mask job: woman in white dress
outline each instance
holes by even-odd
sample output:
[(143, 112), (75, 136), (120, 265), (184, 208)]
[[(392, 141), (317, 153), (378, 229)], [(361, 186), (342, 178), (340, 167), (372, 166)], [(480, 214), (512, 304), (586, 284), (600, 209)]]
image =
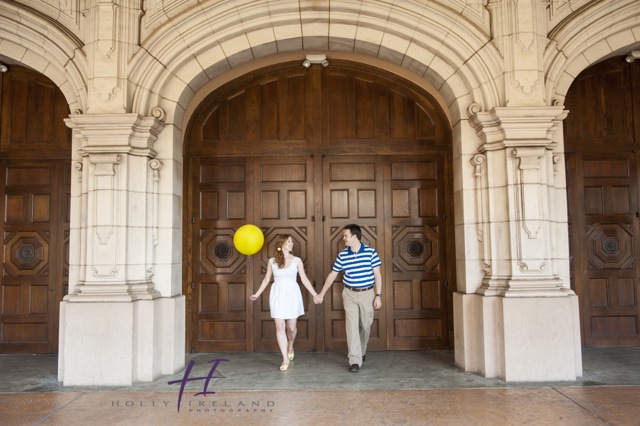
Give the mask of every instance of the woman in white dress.
[(304, 314), (304, 306), (301, 291), (296, 279), (299, 273), (302, 283), (315, 298), (317, 294), (305, 273), (302, 260), (292, 254), (293, 241), (290, 235), (286, 234), (277, 237), (275, 244), (276, 250), (275, 256), (269, 259), (266, 274), (257, 292), (249, 297), (252, 302), (260, 296), (270, 282), (272, 274), (275, 280), (269, 297), (271, 317), (275, 320), (277, 342), (283, 358), (280, 370), (284, 371), (288, 369), (290, 361), (294, 359), (294, 351), (293, 346), (297, 331), (297, 317)]

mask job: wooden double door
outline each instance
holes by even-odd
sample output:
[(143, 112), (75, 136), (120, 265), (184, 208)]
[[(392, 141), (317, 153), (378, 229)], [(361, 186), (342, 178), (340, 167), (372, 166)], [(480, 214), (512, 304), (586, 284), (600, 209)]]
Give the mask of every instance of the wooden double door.
[[(198, 310), (195, 317), (197, 327), (193, 347), (196, 351), (270, 351), (276, 349), (275, 330), (269, 311), (269, 289), (252, 307), (247, 297), (257, 290), (266, 271), (267, 260), (274, 255), (273, 242), (279, 234), (290, 234), (294, 242), (294, 254), (302, 258), (308, 277), (319, 292), (339, 251), (343, 249), (342, 228), (349, 223), (358, 223), (363, 231), (363, 242), (376, 248), (383, 262), (383, 308), (376, 313), (370, 340), (371, 349), (442, 349), (448, 345), (447, 318), (446, 230), (443, 193), (444, 181), (436, 175), (443, 167), (443, 157), (439, 155), (417, 156), (373, 156), (365, 157), (343, 156), (267, 158), (199, 159), (196, 166), (199, 170), (198, 195), (200, 217), (195, 219), (194, 268), (198, 268), (194, 286)], [(340, 275), (320, 306), (314, 305), (311, 296), (301, 284), (306, 314), (298, 320), (297, 348), (302, 351), (335, 350), (345, 347), (345, 326), (341, 293), (343, 287)], [(234, 250), (232, 242), (234, 230), (246, 223), (258, 223), (265, 236), (265, 249), (248, 258)]]
[(565, 124), (570, 233), (572, 264), (572, 286), (579, 295), (583, 344), (587, 346), (640, 346), (640, 152), (640, 63), (626, 63), (623, 57), (617, 57), (592, 67), (585, 71), (576, 79), (567, 95), (566, 104), (570, 112)]
[[(188, 349), (199, 352), (234, 351), (277, 351), (274, 323), (270, 316), (268, 289), (254, 305), (248, 297), (257, 290), (265, 274), (268, 259), (274, 255), (273, 243), (279, 234), (291, 234), (294, 244), (293, 252), (303, 260), (307, 275), (319, 292), (338, 254), (343, 249), (342, 232), (344, 225), (357, 222), (363, 230), (363, 242), (376, 248), (382, 260), (383, 288), (383, 308), (376, 312), (370, 339), (370, 349), (443, 349), (449, 347), (450, 278), (453, 269), (447, 266), (448, 224), (449, 154), (443, 120), (425, 98), (372, 72), (333, 64), (328, 68), (304, 69), (298, 66), (266, 71), (232, 87), (222, 89), (202, 106), (191, 127), (188, 172), (186, 221), (185, 292), (188, 296)], [(346, 348), (341, 274), (320, 306), (315, 304), (306, 289), (300, 284), (306, 313), (298, 319), (296, 347), (300, 351), (340, 350)], [(249, 257), (239, 254), (232, 244), (235, 230), (248, 222), (261, 227), (266, 240), (261, 252)]]

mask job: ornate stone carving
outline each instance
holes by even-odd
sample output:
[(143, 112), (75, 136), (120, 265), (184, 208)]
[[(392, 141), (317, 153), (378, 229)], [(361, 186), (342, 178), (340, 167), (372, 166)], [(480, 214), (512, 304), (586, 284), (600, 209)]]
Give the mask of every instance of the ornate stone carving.
[(478, 154), (472, 157), (471, 162), (474, 167), (476, 204), (477, 234), (477, 238), (480, 243), (482, 248), (483, 264), (483, 270), (486, 274), (491, 270), (490, 247), (489, 235), (487, 231), (489, 226), (487, 209), (488, 205), (488, 198), (486, 178), (486, 155)]
[(540, 198), (542, 195), (540, 185), (542, 177), (540, 175), (541, 161), (545, 153), (544, 147), (538, 147), (534, 148), (521, 148), (515, 149), (511, 152), (516, 159), (514, 162), (514, 183), (516, 206), (516, 220), (521, 221), (528, 238), (533, 239), (537, 238), (541, 226), (542, 214), (540, 204)]
[(155, 248), (158, 243), (158, 227), (159, 205), (159, 191), (160, 171), (163, 165), (160, 161), (156, 159), (150, 160), (148, 165), (152, 176), (151, 181), (150, 195), (151, 199), (151, 214), (151, 228), (150, 233), (151, 235), (147, 250), (147, 263), (146, 274), (147, 280), (151, 280), (155, 273), (154, 267), (155, 261)]

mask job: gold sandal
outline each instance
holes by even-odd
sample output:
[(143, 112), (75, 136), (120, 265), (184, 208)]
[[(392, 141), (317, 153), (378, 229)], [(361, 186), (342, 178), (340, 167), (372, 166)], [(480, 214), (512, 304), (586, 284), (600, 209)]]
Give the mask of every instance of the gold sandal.
[(290, 364), (283, 364), (285, 363), (281, 364), (280, 369), (282, 371), (286, 371), (288, 369), (289, 365)]

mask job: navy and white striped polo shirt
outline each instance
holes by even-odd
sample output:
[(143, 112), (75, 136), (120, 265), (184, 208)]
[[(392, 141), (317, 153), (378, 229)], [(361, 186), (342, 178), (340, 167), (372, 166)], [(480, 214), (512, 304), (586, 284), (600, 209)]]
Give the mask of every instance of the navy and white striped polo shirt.
[(356, 254), (348, 246), (340, 252), (333, 266), (333, 271), (338, 272), (345, 271), (343, 282), (347, 286), (357, 288), (365, 288), (374, 285), (375, 280), (373, 268), (380, 266), (381, 262), (375, 249), (362, 243), (360, 249)]

